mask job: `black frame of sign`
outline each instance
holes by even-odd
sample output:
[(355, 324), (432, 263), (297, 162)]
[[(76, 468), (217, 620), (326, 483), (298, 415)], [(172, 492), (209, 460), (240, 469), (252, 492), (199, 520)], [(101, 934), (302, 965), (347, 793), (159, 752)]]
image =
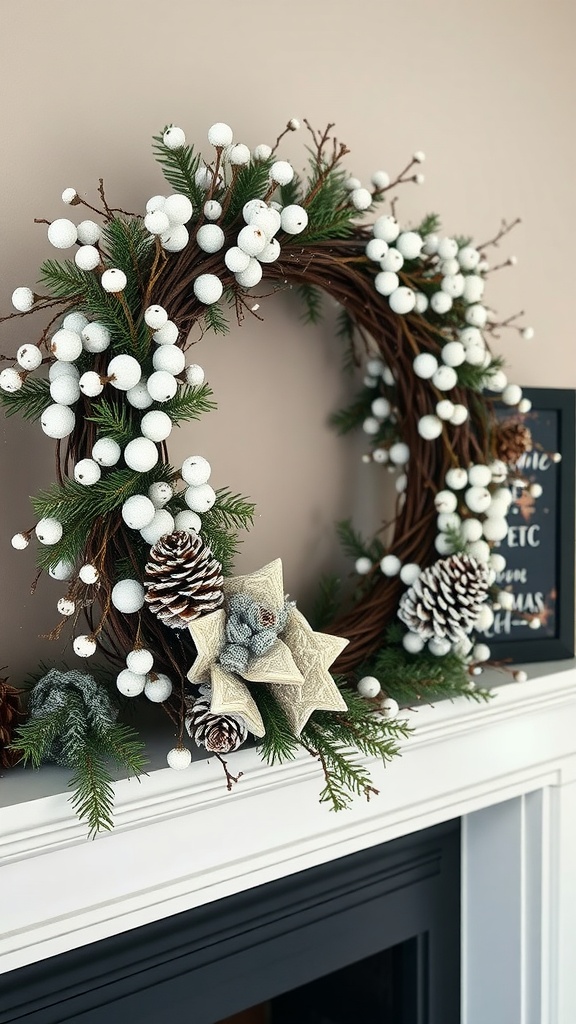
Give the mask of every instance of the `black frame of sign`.
[[(538, 630), (522, 630), (517, 637), (509, 635), (501, 639), (493, 634), (488, 640), (494, 660), (511, 660), (514, 664), (541, 661), (566, 659), (574, 656), (575, 628), (575, 514), (576, 492), (576, 391), (567, 389), (523, 388), (523, 395), (532, 402), (532, 411), (523, 418), (532, 431), (535, 442), (535, 451), (538, 450), (538, 421), (534, 419), (534, 413), (553, 411), (557, 413), (558, 438), (557, 450), (562, 454), (562, 460), (557, 466), (554, 508), (554, 546), (556, 570), (555, 587), (555, 634), (538, 636)], [(539, 504), (545, 495), (536, 500), (536, 512)]]

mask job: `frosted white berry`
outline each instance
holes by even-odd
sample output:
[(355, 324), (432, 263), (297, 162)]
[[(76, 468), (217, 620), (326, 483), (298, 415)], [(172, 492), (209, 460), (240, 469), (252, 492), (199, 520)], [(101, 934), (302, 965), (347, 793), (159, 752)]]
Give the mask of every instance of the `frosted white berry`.
[(137, 359), (127, 354), (119, 354), (111, 359), (107, 368), (107, 376), (112, 378), (110, 382), (116, 389), (123, 391), (127, 391), (134, 387), (140, 380), (142, 372), (140, 364)]
[(180, 193), (176, 193), (167, 197), (163, 207), (163, 212), (168, 218), (171, 226), (183, 226), (191, 219), (193, 212), (192, 204), (188, 197)]
[(184, 481), (191, 486), (198, 486), (207, 483), (211, 474), (211, 467), (209, 462), (203, 456), (195, 455), (187, 458), (183, 463), (181, 469), (181, 474)]
[(184, 770), (190, 766), (192, 758), (191, 752), (188, 748), (180, 747), (175, 747), (170, 750), (167, 755), (167, 762), (169, 767), (176, 771)]
[(152, 653), (147, 648), (136, 648), (129, 652), (126, 657), (126, 664), (128, 669), (132, 672), (138, 675), (145, 675), (152, 669), (154, 662)]
[(63, 531), (62, 523), (54, 517), (43, 517), (37, 524), (35, 528), (35, 532), (38, 539), (43, 545), (53, 545), (59, 542), (62, 537)]
[(400, 577), (403, 583), (407, 586), (412, 586), (412, 584), (416, 582), (421, 573), (420, 566), (416, 563), (405, 563), (400, 570)]
[(451, 648), (451, 644), (449, 640), (443, 637), (433, 637), (428, 642), (428, 650), (434, 655), (438, 657), (443, 657), (448, 654)]
[(265, 231), (257, 225), (252, 224), (248, 224), (239, 231), (237, 238), (237, 244), (240, 249), (251, 257), (257, 256), (266, 246), (268, 242), (268, 237)]
[(371, 183), (377, 191), (381, 191), (387, 188), (390, 184), (390, 176), (385, 170), (376, 170), (371, 177)]
[(188, 245), (189, 239), (189, 233), (186, 227), (180, 224), (176, 224), (169, 227), (169, 229), (161, 234), (160, 238), (163, 248), (169, 252), (180, 252)]
[(390, 248), (381, 260), (380, 265), (382, 270), (387, 271), (397, 272), (403, 267), (404, 259), (401, 253), (395, 248)]
[(123, 696), (130, 697), (135, 697), (140, 695), (144, 691), (146, 676), (138, 674), (127, 669), (123, 669), (118, 675), (116, 681), (116, 685), (119, 691)]
[(148, 391), (153, 400), (160, 403), (166, 402), (173, 398), (178, 389), (178, 385), (174, 376), (165, 370), (157, 370), (152, 373), (148, 379), (147, 384)]
[(259, 207), (252, 212), (247, 223), (261, 229), (269, 240), (277, 233), (281, 226), (281, 215), (276, 209), (266, 207), (264, 208)]
[(258, 256), (258, 261), (261, 263), (270, 263), (274, 262), (279, 258), (281, 251), (280, 245), (277, 239), (272, 238)]
[(410, 456), (410, 450), (408, 445), (404, 442), (396, 442), (389, 448), (389, 456), (392, 462), (398, 465), (405, 465), (408, 463)]
[(186, 142), (185, 132), (180, 128), (176, 126), (170, 126), (163, 134), (163, 143), (168, 149), (173, 150), (182, 148)]
[(271, 181), (272, 181), (280, 185), (286, 185), (290, 183), (294, 176), (294, 170), (290, 163), (286, 161), (275, 161), (272, 165), (269, 172)]
[(150, 498), (145, 495), (138, 494), (132, 496), (126, 500), (122, 506), (121, 513), (123, 519), (127, 526), (132, 529), (139, 530), (148, 525), (152, 520), (155, 514), (156, 510), (154, 505)]
[(465, 277), (462, 295), (466, 303), (477, 303), (481, 300), (484, 293), (485, 283), (483, 279), (476, 275), (470, 275)]
[(235, 276), (238, 283), (243, 288), (250, 288), (256, 286), (262, 278), (263, 272), (262, 267), (258, 259), (254, 258), (250, 258), (248, 266), (245, 270), (236, 274)]
[(355, 564), (355, 570), (358, 575), (366, 575), (371, 572), (373, 565), (372, 560), (367, 557), (363, 556), (356, 559)]
[(79, 390), (88, 397), (96, 397), (101, 394), (104, 388), (104, 385), (98, 373), (94, 371), (86, 371), (80, 378), (78, 382)]
[(485, 307), (477, 303), (470, 306), (466, 309), (465, 316), (466, 322), (472, 326), (481, 328), (487, 323), (487, 311)]
[(396, 313), (400, 315), (404, 315), (412, 311), (415, 305), (415, 294), (412, 288), (401, 286), (389, 295), (389, 304), (391, 309)]
[(440, 436), (442, 432), (443, 426), (442, 422), (435, 414), (429, 414), (420, 418), (417, 425), (419, 435), (426, 440), (432, 440)]
[(126, 392), (126, 398), (129, 404), (135, 408), (142, 410), (148, 408), (153, 404), (153, 400), (148, 391), (146, 378), (141, 378), (137, 384)]
[(223, 209), (221, 204), (216, 200), (212, 199), (205, 202), (203, 209), (204, 216), (210, 221), (215, 221), (219, 219), (222, 214)]
[(437, 315), (445, 315), (452, 307), (453, 301), (450, 295), (441, 290), (434, 293), (433, 294), (430, 299), (430, 307)]
[(477, 518), (467, 518), (462, 522), (461, 529), (461, 534), (464, 540), (469, 543), (474, 543), (480, 540), (483, 532), (482, 528), (482, 524)]
[(252, 153), (252, 156), (255, 161), (264, 161), (269, 159), (272, 153), (272, 148), (267, 144), (257, 144)]
[(208, 142), (215, 147), (220, 148), (226, 147), (231, 145), (233, 140), (233, 132), (231, 127), (225, 123), (217, 122), (210, 127), (208, 131)]
[(357, 690), (360, 695), (368, 699), (376, 697), (381, 691), (381, 683), (375, 676), (364, 676), (357, 682)]
[(379, 704), (379, 714), (386, 719), (393, 719), (397, 717), (399, 713), (399, 705), (397, 701), (387, 695)]
[(249, 148), (244, 144), (239, 143), (233, 146), (228, 152), (228, 158), (231, 164), (237, 166), (242, 166), (248, 164), (251, 156)]
[(28, 547), (30, 542), (29, 535), (22, 533), (18, 533), (11, 538), (11, 546), (17, 550), (23, 550)]
[(154, 351), (152, 361), (154, 370), (163, 370), (175, 376), (179, 374), (184, 370), (185, 364), (185, 354), (178, 346), (160, 346)]
[(59, 377), (50, 383), (50, 396), (55, 403), (69, 406), (74, 404), (78, 401), (80, 394), (79, 380), (77, 380), (75, 376), (66, 374)]
[(436, 510), (440, 513), (451, 513), (455, 512), (458, 504), (458, 500), (455, 494), (447, 490), (440, 490), (436, 495), (434, 499), (434, 503)]
[(365, 249), (366, 256), (372, 261), (379, 262), (385, 256), (388, 251), (388, 244), (383, 240), (376, 238), (372, 238), (367, 242)]
[(406, 260), (413, 260), (418, 258), (421, 252), (423, 244), (423, 239), (417, 232), (411, 231), (407, 231), (400, 234), (396, 240), (395, 245), (397, 249)]
[(442, 420), (450, 420), (454, 411), (454, 405), (449, 399), (442, 399), (436, 404), (435, 411), (437, 416)]
[(216, 224), (204, 224), (199, 229), (196, 236), (196, 241), (200, 249), (208, 253), (214, 253), (222, 249), (225, 241), (225, 236), (223, 230)]
[(174, 520), (175, 530), (180, 531), (180, 530), (190, 532), (199, 533), (201, 529), (201, 520), (197, 513), (196, 513), (191, 510), (183, 510), (176, 515)]
[(148, 496), (157, 510), (162, 507), (172, 498), (174, 492), (172, 486), (167, 482), (162, 481), (151, 484), (148, 490)]
[(369, 416), (364, 419), (362, 426), (364, 432), (369, 435), (376, 435), (380, 431), (381, 423), (378, 418), (373, 416)]
[(52, 222), (48, 228), (48, 238), (51, 244), (55, 247), (61, 249), (69, 248), (76, 243), (78, 235), (76, 225), (66, 218), (61, 218)]
[(457, 385), (458, 379), (456, 372), (451, 366), (441, 364), (432, 376), (432, 384), (441, 391), (449, 391)]
[(207, 511), (212, 508), (216, 500), (216, 494), (213, 488), (207, 483), (196, 486), (189, 486), (185, 493), (185, 499), (186, 503), (191, 510), (198, 513), (202, 513)]
[(492, 468), (484, 464), (475, 464), (470, 467), (468, 471), (468, 477), (470, 484), (474, 486), (486, 487), (492, 482)]
[(390, 414), (391, 410), (391, 404), (385, 397), (380, 396), (371, 403), (371, 410), (374, 416), (379, 419), (382, 420), (386, 419)]
[(68, 187), (63, 190), (61, 197), (63, 202), (68, 205), (76, 205), (76, 201), (78, 201), (78, 197), (76, 189), (72, 187)]
[(143, 473), (148, 472), (157, 464), (159, 457), (158, 450), (154, 442), (145, 437), (137, 437), (130, 441), (124, 450), (124, 458), (127, 466), (137, 472)]
[(162, 327), (155, 331), (152, 338), (157, 345), (173, 345), (178, 341), (179, 331), (177, 325), (169, 319)]
[(95, 246), (85, 245), (77, 249), (74, 259), (76, 264), (81, 270), (90, 271), (96, 268), (101, 263), (101, 258), (99, 250)]
[(91, 486), (99, 481), (101, 474), (101, 470), (99, 465), (93, 458), (86, 458), (79, 461), (74, 468), (74, 477), (75, 481), (85, 486)]
[(174, 532), (174, 518), (166, 508), (157, 509), (151, 522), (140, 530), (141, 537), (150, 545), (155, 544), (161, 537)]
[(390, 296), (399, 286), (399, 277), (394, 271), (382, 271), (374, 278), (374, 286), (377, 292), (385, 296)]
[(524, 340), (532, 340), (535, 333), (534, 328), (530, 327), (527, 327), (522, 330), (521, 335)]
[(355, 209), (359, 211), (367, 210), (372, 204), (372, 194), (368, 189), (360, 187), (353, 189), (350, 193), (350, 200)]
[(59, 360), (65, 362), (73, 362), (80, 356), (83, 347), (81, 335), (76, 332), (62, 328), (56, 332), (51, 339), (50, 348), (51, 353)]
[(72, 311), (63, 318), (62, 326), (66, 329), (71, 330), (81, 334), (82, 331), (88, 323), (88, 319), (81, 313), (77, 311)]
[(154, 703), (161, 703), (168, 699), (173, 689), (173, 685), (168, 676), (161, 672), (146, 680), (144, 691), (147, 698)]
[(121, 450), (120, 445), (113, 439), (108, 437), (104, 437), (96, 441), (92, 449), (92, 457), (100, 466), (107, 467), (113, 466), (119, 461), (121, 454)]
[(508, 384), (504, 389), (501, 396), (502, 401), (506, 404), (513, 406), (518, 405), (522, 398), (522, 389), (517, 384)]
[(23, 385), (23, 376), (13, 367), (7, 367), (0, 372), (0, 389), (8, 393), (14, 393), (20, 390)]
[(102, 324), (98, 322), (93, 322), (88, 324), (80, 331), (84, 349), (91, 353), (98, 353), (103, 351), (109, 347), (111, 339), (109, 330)]
[(144, 322), (154, 331), (158, 330), (167, 323), (168, 319), (167, 311), (161, 305), (151, 305), (146, 308), (144, 312)]
[(452, 341), (443, 346), (441, 354), (442, 361), (448, 366), (452, 367), (456, 367), (460, 365), (465, 361), (466, 353), (464, 346), (460, 341)]
[(82, 565), (78, 574), (81, 581), (87, 585), (93, 585), (98, 582), (100, 575), (96, 567), (92, 563), (87, 563)]
[(96, 650), (96, 643), (94, 639), (87, 635), (78, 635), (73, 642), (73, 649), (77, 656), (84, 658), (92, 657)]
[(405, 650), (413, 654), (420, 653), (423, 649), (424, 645), (424, 641), (419, 634), (408, 632), (403, 636), (402, 641)]
[(383, 574), (388, 577), (396, 576), (400, 571), (402, 563), (398, 557), (389, 553), (383, 557), (380, 562), (380, 568)]
[(524, 414), (530, 411), (532, 407), (532, 401), (526, 398), (522, 398), (517, 407), (520, 413)]
[(508, 591), (500, 591), (498, 595), (498, 603), (502, 609), (507, 610), (513, 610), (514, 606), (514, 595)]
[(36, 369), (42, 362), (42, 354), (40, 350), (37, 346), (30, 344), (23, 344), (17, 351), (16, 358), (19, 365), (24, 369), (30, 371)]
[(95, 245), (100, 239), (102, 231), (101, 227), (95, 222), (91, 220), (84, 220), (77, 225), (77, 239), (81, 244), (88, 245)]
[(508, 533), (508, 524), (505, 518), (496, 517), (490, 516), (483, 523), (483, 534), (487, 541), (494, 542), (499, 542), (505, 539)]
[(445, 556), (454, 552), (455, 546), (451, 537), (441, 532), (435, 538), (434, 543), (436, 551), (442, 556)]
[(472, 512), (477, 513), (484, 513), (489, 507), (491, 503), (492, 497), (489, 491), (485, 487), (473, 486), (466, 490), (464, 496), (465, 503)]
[(455, 532), (459, 531), (461, 524), (461, 518), (457, 513), (453, 512), (454, 513), (439, 513), (437, 520), (437, 526), (439, 531), (444, 532)]
[(109, 293), (118, 293), (124, 290), (127, 284), (127, 278), (124, 272), (117, 268), (111, 268), (103, 272), (101, 279), (101, 284), (104, 290)]
[(144, 224), (147, 231), (151, 234), (161, 236), (169, 232), (170, 226), (170, 222), (167, 216), (161, 208), (147, 213), (144, 219)]
[(69, 598), (63, 597), (58, 600), (57, 605), (57, 609), (60, 614), (64, 616), (68, 617), (74, 614), (76, 607), (75, 602)]
[(227, 267), (231, 272), (236, 273), (244, 271), (248, 266), (250, 262), (250, 255), (238, 246), (233, 246), (225, 252), (224, 261)]
[(49, 567), (48, 572), (49, 576), (59, 581), (66, 581), (70, 579), (74, 572), (74, 564), (66, 560), (60, 560), (56, 565)]
[(305, 209), (297, 204), (292, 204), (283, 208), (281, 215), (281, 224), (282, 230), (289, 234), (298, 234), (304, 231), (308, 224), (308, 215)]
[(75, 416), (73, 410), (68, 406), (57, 404), (52, 404), (42, 414), (40, 421), (43, 432), (48, 436), (54, 439), (61, 439), (69, 435), (75, 427)]
[(27, 312), (32, 309), (35, 299), (33, 291), (29, 288), (24, 286), (19, 286), (12, 292), (11, 301), (15, 309), (21, 312)]
[(416, 356), (413, 362), (413, 368), (416, 375), (422, 379), (431, 379), (438, 368), (438, 362), (435, 356), (430, 353), (421, 353)]
[(140, 610), (144, 603), (144, 589), (141, 583), (135, 579), (127, 578), (116, 583), (112, 590), (111, 597), (112, 603), (117, 610), (125, 614), (131, 614)]
[(461, 425), (467, 420), (469, 415), (468, 410), (465, 406), (457, 402), (454, 406), (454, 410), (449, 422), (453, 425)]
[(205, 377), (205, 373), (202, 367), (197, 364), (189, 364), (185, 369), (186, 382), (191, 386), (198, 387), (204, 383)]
[(445, 481), (448, 487), (452, 488), (454, 490), (460, 490), (464, 488), (468, 481), (468, 475), (466, 470), (461, 467), (453, 467), (446, 472)]
[(395, 217), (388, 214), (377, 219), (373, 226), (373, 231), (374, 237), (384, 240), (389, 244), (395, 241), (401, 231)]
[(197, 299), (204, 304), (212, 304), (216, 302), (221, 298), (223, 291), (223, 285), (220, 279), (216, 275), (210, 274), (202, 274), (194, 280), (193, 287), (194, 293)]
[(171, 418), (164, 412), (160, 410), (154, 410), (145, 414), (141, 421), (140, 427), (142, 435), (155, 443), (159, 443), (167, 439), (172, 430), (173, 424)]

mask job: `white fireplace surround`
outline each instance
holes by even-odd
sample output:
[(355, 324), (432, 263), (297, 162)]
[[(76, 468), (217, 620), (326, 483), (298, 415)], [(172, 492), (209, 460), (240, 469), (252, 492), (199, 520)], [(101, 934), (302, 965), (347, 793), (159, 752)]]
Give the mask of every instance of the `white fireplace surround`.
[(576, 1024), (576, 661), (531, 666), (528, 683), (510, 683), (501, 675), (492, 677), (496, 698), (482, 707), (462, 699), (405, 713), (415, 732), (403, 747), (403, 755), (386, 768), (371, 765), (380, 794), (368, 803), (358, 799), (350, 811), (334, 814), (318, 804), (320, 771), (307, 754), (286, 765), (266, 768), (251, 749), (236, 753), (232, 765), (245, 774), (232, 793), (226, 791), (220, 765), (214, 760), (198, 762), (184, 773), (158, 768), (140, 782), (123, 779), (116, 784), (116, 830), (89, 843), (70, 810), (62, 771), (10, 772), (0, 780), (0, 859), (2, 894), (0, 913), (0, 969), (2, 973), (456, 817), (462, 818), (462, 1024)]

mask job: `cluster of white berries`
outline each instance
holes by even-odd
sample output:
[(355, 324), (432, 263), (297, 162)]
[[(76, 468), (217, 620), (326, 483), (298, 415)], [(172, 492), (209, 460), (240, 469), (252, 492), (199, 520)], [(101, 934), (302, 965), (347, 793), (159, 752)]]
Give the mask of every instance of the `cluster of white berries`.
[(397, 701), (382, 692), (382, 687), (380, 682), (375, 676), (364, 676), (357, 682), (357, 690), (359, 694), (365, 698), (375, 702), (379, 713), (383, 718), (392, 719), (397, 717), (399, 713), (399, 706)]
[(126, 668), (120, 671), (116, 679), (116, 687), (123, 696), (132, 698), (144, 693), (147, 698), (154, 703), (161, 703), (168, 699), (172, 692), (173, 686), (172, 682), (166, 674), (153, 671), (154, 658), (151, 652), (143, 647), (136, 647), (126, 655)]

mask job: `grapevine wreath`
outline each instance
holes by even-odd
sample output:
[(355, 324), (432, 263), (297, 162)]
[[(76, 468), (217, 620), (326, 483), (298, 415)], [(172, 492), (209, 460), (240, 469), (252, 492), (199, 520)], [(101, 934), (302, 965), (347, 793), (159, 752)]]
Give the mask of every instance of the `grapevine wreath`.
[[(187, 142), (183, 130), (171, 124), (154, 141), (154, 153), (173, 192), (151, 197), (141, 215), (110, 207), (101, 179), (96, 206), (68, 187), (61, 199), (87, 218), (47, 220), (49, 241), (71, 257), (42, 263), (38, 293), (27, 287), (15, 288), (11, 318), (45, 310), (51, 317), (36, 344), (26, 341), (0, 373), (1, 400), (7, 414), (20, 413), (56, 440), (56, 482), (32, 499), (36, 523), (11, 539), (17, 550), (36, 537), (38, 569), (62, 583), (52, 640), (69, 634), (75, 656), (86, 660), (99, 650), (114, 670), (43, 669), (30, 692), (27, 720), (13, 729), (11, 748), (36, 765), (48, 757), (72, 768), (73, 805), (93, 833), (112, 826), (110, 758), (137, 775), (145, 764), (142, 741), (118, 713), (138, 695), (158, 703), (174, 724), (175, 742), (166, 759), (173, 769), (188, 767), (194, 743), (222, 761), (229, 789), (235, 780), (226, 758), (252, 735), (265, 762), (289, 759), (302, 747), (319, 761), (325, 778), (321, 798), (338, 810), (355, 794), (373, 794), (366, 757), (392, 758), (407, 730), (398, 707), (458, 694), (484, 697), (473, 681), (491, 654), (479, 633), (490, 627), (494, 606), (511, 607), (514, 597), (497, 585), (506, 561), (494, 547), (505, 537), (515, 461), (532, 443), (522, 418), (530, 403), (507, 377), (487, 341), (504, 325), (532, 336), (514, 317), (500, 324), (482, 296), (490, 269), (485, 253), (511, 229), (507, 223), (486, 245), (441, 235), (435, 215), (404, 229), (395, 216), (397, 186), (422, 182), (420, 151), (393, 180), (383, 171), (374, 172), (369, 189), (342, 168), (348, 150), (327, 130), (309, 130), (309, 170), (302, 177), (279, 154), (283, 137), (300, 126), (292, 119), (272, 146), (235, 144), (231, 127), (219, 122), (209, 129), (210, 154), (203, 159)], [(395, 474), (396, 507), (373, 539), (365, 541), (348, 521), (338, 525), (341, 542), (353, 561), (354, 588), (341, 597), (334, 578), (322, 579), (311, 623), (284, 592), (281, 559), (243, 577), (232, 574), (238, 531), (250, 525), (254, 506), (243, 496), (212, 487), (210, 463), (195, 453), (171, 467), (166, 443), (174, 426), (214, 408), (212, 393), (190, 351), (200, 332), (225, 333), (230, 318), (258, 315), (255, 289), (263, 283), (266, 293), (289, 286), (300, 293), (309, 320), (318, 319), (323, 292), (339, 304), (338, 334), (362, 383), (356, 398), (333, 418), (337, 430), (363, 429), (375, 471)], [(508, 420), (495, 415), (495, 402), (511, 407)]]

